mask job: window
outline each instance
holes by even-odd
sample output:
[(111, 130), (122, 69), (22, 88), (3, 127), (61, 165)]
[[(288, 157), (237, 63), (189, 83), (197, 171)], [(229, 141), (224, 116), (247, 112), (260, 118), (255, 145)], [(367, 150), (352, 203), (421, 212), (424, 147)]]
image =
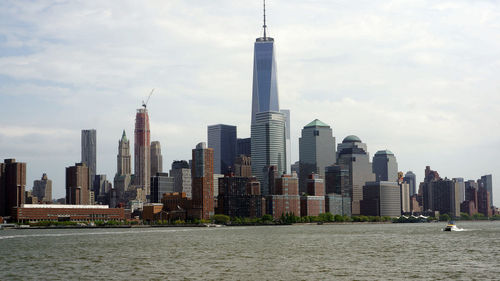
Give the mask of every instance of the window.
[(314, 130), (313, 133), (314, 136), (319, 136), (319, 130)]

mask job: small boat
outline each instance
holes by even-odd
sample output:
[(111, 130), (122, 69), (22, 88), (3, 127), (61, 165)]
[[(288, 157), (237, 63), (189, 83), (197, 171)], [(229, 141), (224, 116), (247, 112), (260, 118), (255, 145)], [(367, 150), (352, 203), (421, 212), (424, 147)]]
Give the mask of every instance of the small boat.
[(443, 231), (455, 231), (459, 230), (455, 224), (455, 222), (453, 221), (449, 221), (445, 228), (444, 227)]

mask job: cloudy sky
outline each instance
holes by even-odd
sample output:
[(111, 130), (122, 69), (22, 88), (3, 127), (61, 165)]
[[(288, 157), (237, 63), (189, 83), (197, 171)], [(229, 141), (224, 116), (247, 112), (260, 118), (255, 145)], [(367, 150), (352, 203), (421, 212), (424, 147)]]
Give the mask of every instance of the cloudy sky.
[[(45, 171), (54, 182), (54, 197), (64, 197), (65, 167), (80, 161), (80, 129), (96, 128), (98, 154), (97, 171), (112, 179), (116, 171), (117, 145), (123, 128), (132, 140), (135, 112), (152, 88), (156, 89), (149, 103), (152, 138), (161, 142), (165, 168), (175, 159), (189, 159), (195, 143), (206, 140), (206, 125), (221, 123), (238, 125), (238, 137), (249, 137), (250, 126), (253, 44), (262, 32), (262, 4), (260, 0), (215, 0), (121, 1), (0, 1), (0, 159), (13, 157), (28, 164), (27, 189)], [(476, 179), (485, 174), (493, 174), (495, 203), (500, 206), (500, 160), (500, 1), (394, 1), (268, 0), (268, 33), (276, 41), (279, 91), (281, 107), (291, 109), (292, 161), (298, 160), (298, 140), (302, 126), (316, 118), (332, 126), (338, 143), (347, 135), (356, 134), (367, 144), (371, 155), (382, 148), (394, 151), (401, 171), (413, 170), (421, 181), (426, 164), (443, 176)]]

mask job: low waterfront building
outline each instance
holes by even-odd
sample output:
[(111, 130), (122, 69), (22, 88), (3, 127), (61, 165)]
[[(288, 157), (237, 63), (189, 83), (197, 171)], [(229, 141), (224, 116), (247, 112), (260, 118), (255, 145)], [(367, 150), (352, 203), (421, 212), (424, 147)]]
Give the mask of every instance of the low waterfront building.
[(114, 220), (116, 221), (125, 220), (125, 209), (121, 208), (110, 208), (106, 205), (73, 205), (51, 204), (24, 204), (23, 206), (15, 208), (16, 218), (18, 222), (54, 221), (92, 221), (101, 220), (105, 221)]

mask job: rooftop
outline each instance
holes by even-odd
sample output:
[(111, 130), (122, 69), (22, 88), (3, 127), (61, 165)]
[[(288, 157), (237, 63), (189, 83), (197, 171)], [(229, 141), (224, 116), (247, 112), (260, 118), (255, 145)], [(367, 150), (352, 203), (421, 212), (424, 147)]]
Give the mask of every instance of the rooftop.
[(305, 128), (310, 127), (331, 127), (318, 119), (316, 119), (314, 120), (305, 126)]
[(346, 137), (345, 137), (343, 141), (341, 142), (346, 143), (361, 142), (360, 138), (354, 135), (350, 135)]

